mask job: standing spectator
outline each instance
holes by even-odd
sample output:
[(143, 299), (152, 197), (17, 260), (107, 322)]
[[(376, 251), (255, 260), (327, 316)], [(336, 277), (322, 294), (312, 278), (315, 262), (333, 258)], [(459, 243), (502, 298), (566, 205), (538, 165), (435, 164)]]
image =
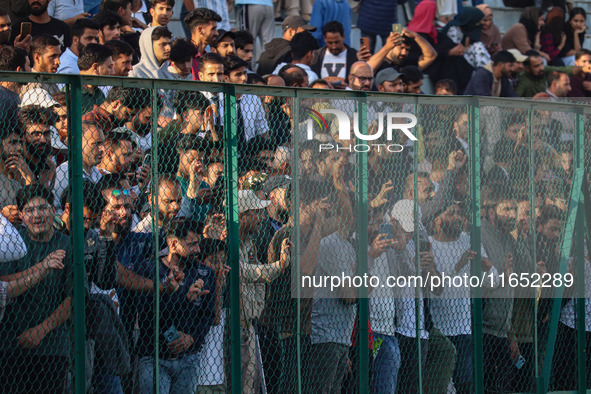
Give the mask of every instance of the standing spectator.
[(217, 23), (222, 21), (220, 16), (212, 10), (205, 8), (198, 8), (193, 10), (185, 17), (184, 22), (190, 30), (192, 43), (196, 46), (198, 51), (197, 54), (193, 60), (192, 70), (193, 80), (199, 80), (199, 60), (202, 55), (206, 53), (206, 47), (209, 45), (213, 45), (218, 35), (217, 28)]
[(337, 21), (330, 21), (323, 26), (322, 32), (326, 45), (321, 48), (316, 52), (315, 59), (311, 67), (314, 72), (321, 78), (333, 82), (338, 80), (345, 81), (349, 73), (351, 65), (357, 61), (357, 51), (345, 44), (345, 34), (343, 25)]
[[(220, 16), (221, 20), (218, 26), (219, 28), (227, 31), (231, 31), (232, 27), (230, 23), (230, 19), (229, 14), (234, 6), (234, 0), (185, 0), (183, 4), (187, 10), (186, 13), (190, 12), (197, 8), (203, 8), (211, 10)], [(181, 20), (185, 19), (184, 18), (183, 14), (181, 14)], [(191, 33), (187, 31), (187, 37)]]
[(318, 42), (319, 47), (325, 46), (324, 38), (322, 34), (322, 29), (327, 22), (332, 21), (340, 21), (345, 28), (345, 43), (350, 46), (351, 42), (352, 10), (347, 0), (315, 0), (313, 6), (312, 12), (310, 20), (310, 25), (314, 26), (318, 29), (312, 33)]
[(236, 55), (242, 59), (250, 64), (249, 71), (252, 67), (252, 62), (254, 58), (254, 38), (251, 33), (246, 30), (242, 30), (240, 31), (234, 32), (234, 42), (236, 51)]
[(71, 315), (72, 277), (72, 268), (69, 238), (56, 231), (53, 226), (54, 209), (52, 192), (40, 185), (32, 185), (21, 190), (16, 201), (24, 226), (19, 232), (27, 247), (27, 255), (23, 258), (0, 266), (0, 279), (5, 282), (24, 278), (27, 288), (31, 285), (32, 277), (41, 274), (35, 267), (41, 261), (43, 266), (63, 264), (63, 270), (53, 270), (46, 275), (44, 281), (28, 291), (25, 297), (7, 307), (0, 329), (3, 339), (0, 352), (3, 368), (1, 369), (0, 388), (1, 392), (35, 392), (42, 388), (48, 392), (62, 392), (70, 364), (68, 360), (71, 348), (70, 327), (66, 323)]
[[(32, 41), (30, 55), (33, 61), (32, 68), (32, 72), (57, 73), (60, 63), (61, 50), (60, 49), (59, 42), (55, 37), (44, 34), (41, 34)], [(22, 88), (20, 93), (21, 97), (29, 90), (39, 88), (46, 90), (51, 95), (58, 93), (59, 90), (56, 84), (44, 83), (29, 83)]]
[[(291, 64), (299, 66), (305, 71), (308, 76), (308, 83), (318, 79), (318, 75), (312, 70), (310, 66), (312, 63), (314, 51), (318, 49), (318, 45), (311, 33), (304, 31), (304, 32), (296, 34), (290, 42), (292, 58)], [(273, 73), (273, 74), (277, 75), (280, 69), (288, 63), (279, 63), (277, 66)]]
[[(357, 26), (361, 31), (361, 37), (370, 37), (370, 45), (369, 49), (371, 53), (374, 53), (376, 45), (377, 37), (381, 37), (382, 45), (385, 45), (387, 39), (392, 29), (392, 25), (398, 23), (397, 12), (398, 0), (364, 0), (359, 7), (359, 16), (357, 22)], [(415, 15), (419, 16), (421, 12), (416, 12)], [(350, 36), (348, 42), (350, 46)]]
[(62, 73), (79, 74), (80, 70), (77, 64), (78, 58), (81, 52), (90, 43), (99, 44), (99, 29), (97, 24), (91, 20), (86, 18), (81, 18), (72, 24), (72, 45), (64, 51), (60, 58), (60, 65), (57, 72)]
[(591, 71), (591, 51), (584, 49), (580, 49), (575, 56), (575, 66), (582, 68), (582, 74), (576, 76), (574, 75), (570, 76), (571, 90), (567, 96), (570, 97), (587, 97), (591, 96), (591, 90), (586, 89), (584, 82), (590, 81)]
[(105, 43), (104, 45), (108, 47), (113, 53), (112, 58), (113, 58), (114, 74), (116, 76), (128, 76), (133, 67), (132, 66), (133, 56), (134, 52), (132, 47), (127, 43), (123, 41), (119, 40), (112, 40)]
[[(78, 60), (78, 64), (81, 75), (94, 75), (99, 76), (101, 75), (110, 76), (114, 75), (113, 63), (111, 50), (107, 47), (99, 44), (88, 44), (82, 51)], [(96, 106), (102, 105), (105, 100), (105, 96), (99, 86), (93, 85), (83, 85), (82, 90), (82, 112), (83, 114), (92, 110)]]
[(474, 95), (500, 97), (515, 97), (516, 95), (512, 88), (508, 77), (509, 77), (516, 59), (512, 54), (507, 51), (500, 51), (494, 56), (493, 61), (484, 67), (480, 67), (475, 70), (464, 92), (465, 95)]
[(219, 29), (218, 31), (218, 35), (216, 39), (211, 47), (212, 52), (219, 54), (221, 57), (225, 57), (229, 55), (235, 55), (236, 50), (234, 41), (235, 35), (233, 32)]
[(28, 2), (19, 0), (1, 0), (0, 5), (7, 13), (8, 17), (13, 21), (18, 21), (26, 17), (30, 12), (30, 10)]
[(146, 28), (141, 34), (140, 42), (141, 60), (138, 64), (134, 65), (132, 70), (129, 74), (130, 77), (141, 78), (163, 78), (163, 73), (162, 69), (166, 69), (170, 65), (168, 61), (170, 57), (172, 33), (164, 26)]
[(156, 27), (161, 26), (166, 27), (171, 20), (174, 13), (173, 10), (175, 4), (175, 0), (156, 0), (151, 3), (151, 7), (149, 11), (152, 17), (152, 21), (151, 26)]
[[(544, 12), (537, 7), (527, 7), (522, 13), (518, 23), (514, 25), (505, 32), (502, 39), (502, 48), (505, 50), (516, 48), (523, 54), (532, 49), (540, 51), (540, 31), (544, 26)], [(548, 62), (549, 57), (546, 53), (540, 53)]]
[(93, 20), (97, 25), (99, 29), (99, 43), (104, 46), (108, 41), (115, 40), (119, 40), (121, 35), (121, 26), (122, 22), (120, 17), (115, 12), (104, 10), (96, 14), (93, 18)]
[[(425, 69), (435, 61), (438, 55), (433, 47), (426, 38), (419, 34), (403, 28), (402, 34), (396, 33), (391, 34), (383, 47), (367, 61), (378, 72), (385, 68), (392, 67), (399, 71), (406, 65), (416, 66), (421, 70)], [(415, 48), (412, 57), (410, 51)]]
[(423, 81), (423, 75), (418, 67), (410, 65), (401, 69), (401, 74), (405, 75), (405, 93), (418, 94), (422, 94), (421, 89)]
[(547, 80), (550, 74), (555, 71), (572, 73), (573, 69), (569, 67), (544, 66), (543, 58), (541, 54), (535, 50), (531, 50), (526, 53), (527, 59), (523, 62), (524, 66), (524, 71), (519, 75), (518, 82), (516, 89), (516, 94), (520, 97), (532, 97), (537, 94), (543, 92), (547, 89)]
[(558, 66), (563, 66), (564, 64), (560, 59), (560, 54), (565, 46), (567, 37), (564, 31), (565, 19), (565, 14), (563, 9), (559, 7), (553, 7), (549, 12), (546, 18), (546, 23), (540, 34), (540, 50), (549, 55), (548, 64)]
[(29, 178), (30, 170), (24, 161), (23, 152), (22, 131), (15, 125), (4, 124), (0, 133), (0, 140), (1, 144), (0, 149), (0, 205), (1, 213), (13, 223), (18, 216), (16, 202), (18, 191), (24, 186), (18, 180), (23, 178)]
[(130, 88), (113, 87), (110, 91), (104, 103), (99, 106), (95, 106), (93, 110), (83, 115), (82, 120), (94, 121), (98, 124), (106, 134), (111, 133), (115, 128), (123, 126), (130, 121), (143, 109), (151, 105), (150, 95), (145, 90)]
[(97, 167), (101, 174), (119, 174), (123, 177), (128, 172), (132, 162), (134, 152), (131, 133), (119, 132), (114, 132), (110, 133), (107, 133), (104, 142), (104, 152), (101, 160)]
[[(183, 197), (180, 183), (176, 177), (170, 174), (161, 174), (159, 180), (158, 195), (154, 196), (157, 202), (158, 211), (156, 215), (158, 229), (162, 229), (169, 225), (174, 218), (179, 214), (183, 201)], [(150, 212), (132, 231), (139, 233), (151, 233), (153, 230), (152, 220), (153, 216)], [(150, 195), (147, 201), (152, 201), (152, 195)]]
[(167, 67), (163, 67), (160, 71), (160, 78), (183, 80), (193, 80), (191, 72), (193, 59), (197, 54), (197, 49), (188, 39), (177, 39), (171, 44), (170, 57), (170, 65)]
[(120, 28), (121, 34), (120, 39), (129, 43), (134, 49), (138, 58), (142, 58), (139, 52), (139, 43), (140, 33), (132, 29), (131, 24), (131, 0), (103, 0), (101, 4), (101, 11), (109, 10), (116, 13), (120, 18)]
[(566, 42), (559, 56), (566, 67), (574, 65), (575, 55), (583, 46), (585, 37), (586, 25), (586, 12), (583, 8), (575, 7), (569, 11), (569, 18), (564, 27), (564, 32), (566, 36)]
[[(64, 22), (58, 19), (51, 17), (48, 12), (48, 7), (50, 0), (28, 0), (30, 13), (29, 16), (19, 21), (17, 25), (19, 26), (23, 22), (29, 22), (32, 24), (31, 35), (33, 39), (42, 34), (46, 34), (55, 37), (58, 41), (62, 51), (71, 46), (71, 38), (70, 27)], [(20, 35), (20, 29), (14, 29), (12, 32), (11, 43), (14, 43), (17, 36)]]
[[(274, 13), (272, 0), (235, 0), (239, 17), (240, 30), (248, 30), (253, 36), (255, 40), (259, 39), (262, 49), (274, 38)], [(255, 44), (254, 59), (258, 58)]]
[(265, 50), (261, 54), (258, 60), (257, 74), (262, 75), (271, 74), (278, 64), (284, 62), (286, 63), (291, 62), (291, 49), (289, 43), (295, 35), (304, 31), (314, 32), (317, 28), (309, 24), (301, 16), (288, 16), (282, 23), (282, 37), (273, 39), (265, 46)]
[(479, 9), (474, 7), (464, 7), (457, 16), (440, 31), (444, 35), (456, 44), (460, 44), (464, 47), (463, 56), (470, 65), (475, 68), (485, 66), (491, 59), (490, 55), (481, 40), (482, 22), (485, 16), (483, 12)]
[(79, 0), (50, 0), (48, 7), (48, 12), (50, 16), (56, 19), (63, 21), (68, 25), (71, 26), (78, 20), (82, 18), (87, 18), (90, 14), (84, 11), (84, 2)]
[(493, 13), (492, 9), (489, 5), (481, 4), (476, 7), (483, 12), (485, 16), (482, 22), (482, 26), (481, 41), (485, 46), (491, 56), (492, 56), (502, 49), (501, 46), (501, 35), (499, 29), (493, 22)]

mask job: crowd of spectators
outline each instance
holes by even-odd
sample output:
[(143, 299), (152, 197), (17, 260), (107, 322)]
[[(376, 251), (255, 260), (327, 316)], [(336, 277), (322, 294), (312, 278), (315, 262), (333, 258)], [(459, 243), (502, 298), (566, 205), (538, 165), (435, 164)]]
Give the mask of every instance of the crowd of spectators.
[[(369, 334), (372, 393), (401, 393), (430, 392), (474, 392), (471, 289), (433, 286), (435, 277), (468, 275), (477, 256), (489, 281), (483, 288), (484, 385), (487, 392), (535, 392), (536, 352), (543, 355), (548, 337), (553, 292), (500, 286), (503, 274), (556, 275), (569, 193), (573, 179), (574, 121), (567, 113), (495, 107), (481, 109), (482, 245), (474, 252), (470, 235), (470, 116), (465, 106), (424, 104), (417, 106), (387, 101), (397, 93), (421, 94), (425, 74), (434, 82), (435, 94), (522, 97), (553, 101), (568, 97), (585, 97), (591, 93), (591, 51), (583, 49), (586, 15), (582, 8), (525, 8), (520, 21), (501, 37), (489, 5), (468, 6), (447, 1), (421, 0), (409, 25), (395, 32), (397, 2), (364, 0), (359, 10), (362, 45), (351, 42), (351, 9), (347, 0), (285, 1), (285, 18), (271, 0), (183, 1), (186, 39), (168, 30), (176, 0), (132, 1), (29, 0), (0, 2), (0, 62), (0, 71), (72, 74), (392, 93), (367, 105), (368, 128), (376, 144), (402, 149), (373, 149), (368, 152), (369, 225), (367, 231), (369, 272), (376, 277), (420, 275), (426, 287), (370, 287)], [(219, 393), (230, 389), (229, 267), (239, 271), (241, 375), (243, 393), (354, 392), (357, 379), (358, 289), (343, 282), (340, 287), (299, 288), (300, 298), (291, 293), (301, 277), (355, 275), (359, 247), (355, 148), (330, 113), (317, 125), (307, 118), (324, 110), (338, 110), (352, 116), (357, 103), (350, 99), (292, 99), (279, 96), (237, 95), (234, 109), (225, 95), (191, 84), (192, 90), (180, 90), (173, 83), (169, 89), (150, 90), (130, 87), (83, 85), (81, 90), (85, 290), (87, 294), (86, 386), (89, 393), (153, 392), (155, 364), (159, 366), (161, 392)], [(0, 295), (0, 392), (63, 392), (72, 386), (72, 303), (73, 289), (71, 167), (69, 161), (71, 93), (67, 86), (44, 82), (0, 81)], [(575, 299), (568, 292), (563, 300), (550, 384), (553, 390), (574, 390), (577, 383)], [(228, 239), (226, 225), (226, 122), (233, 113), (237, 137), (239, 241)], [(382, 133), (385, 113), (413, 112), (419, 120), (411, 133)], [(585, 251), (586, 339), (591, 344), (591, 262)], [(229, 262), (229, 242), (239, 242), (239, 262)], [(239, 26), (233, 29), (228, 14), (236, 6)], [(282, 37), (274, 37), (275, 19), (280, 18)], [(567, 273), (576, 274), (572, 258)]]

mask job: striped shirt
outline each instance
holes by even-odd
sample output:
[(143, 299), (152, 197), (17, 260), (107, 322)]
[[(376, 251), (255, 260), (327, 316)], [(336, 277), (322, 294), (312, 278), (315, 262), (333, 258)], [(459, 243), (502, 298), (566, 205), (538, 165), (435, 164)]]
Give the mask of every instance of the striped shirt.
[(218, 23), (217, 28), (229, 31), (232, 29), (230, 22), (227, 1), (225, 0), (193, 0), (195, 8), (207, 8), (215, 12), (222, 17), (222, 21)]

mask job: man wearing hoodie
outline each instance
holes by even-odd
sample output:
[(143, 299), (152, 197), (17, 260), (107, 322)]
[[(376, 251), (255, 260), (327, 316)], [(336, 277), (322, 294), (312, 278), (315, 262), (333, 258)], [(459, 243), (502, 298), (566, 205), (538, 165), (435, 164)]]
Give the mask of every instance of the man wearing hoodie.
[(130, 77), (143, 78), (163, 78), (162, 73), (162, 69), (166, 69), (169, 64), (169, 60), (171, 49), (171, 43), (172, 33), (165, 27), (158, 26), (146, 29), (141, 33), (140, 42), (141, 62), (135, 65), (129, 75)]

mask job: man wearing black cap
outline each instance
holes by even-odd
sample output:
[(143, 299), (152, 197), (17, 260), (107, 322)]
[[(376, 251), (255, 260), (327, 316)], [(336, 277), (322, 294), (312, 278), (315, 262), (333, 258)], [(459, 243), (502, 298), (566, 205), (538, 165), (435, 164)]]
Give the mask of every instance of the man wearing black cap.
[(229, 55), (234, 55), (236, 52), (234, 40), (235, 35), (232, 31), (218, 30), (218, 35), (211, 47), (212, 52), (217, 53), (221, 56), (225, 57)]
[(283, 21), (282, 26), (283, 34), (281, 38), (276, 38), (272, 40), (265, 46), (265, 51), (259, 56), (257, 73), (260, 75), (264, 75), (272, 73), (276, 66), (282, 62), (288, 63), (292, 61), (291, 50), (289, 44), (295, 34), (305, 31), (315, 31), (317, 28), (309, 24), (300, 16), (289, 16)]
[(393, 68), (386, 68), (377, 73), (376, 78), (376, 83), (378, 91), (382, 92), (395, 93), (404, 93), (405, 89), (404, 75)]

